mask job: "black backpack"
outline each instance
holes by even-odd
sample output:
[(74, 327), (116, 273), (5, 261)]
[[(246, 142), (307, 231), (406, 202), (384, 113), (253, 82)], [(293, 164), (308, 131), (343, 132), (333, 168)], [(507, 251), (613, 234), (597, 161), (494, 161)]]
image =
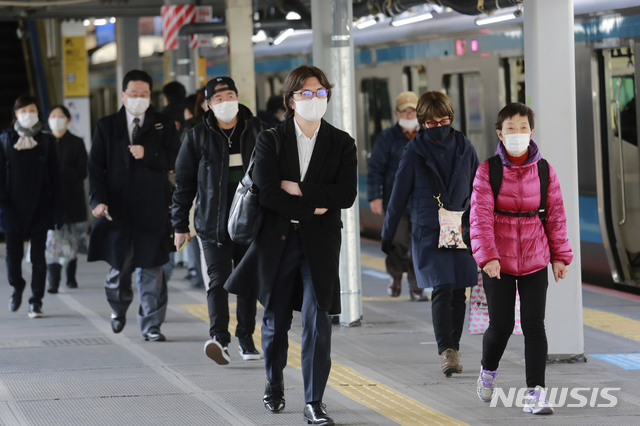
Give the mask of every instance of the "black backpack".
[[(506, 212), (498, 210), (495, 207), (503, 176), (503, 167), (501, 157), (497, 155), (488, 159), (490, 184), (494, 195), (494, 212), (502, 215), (514, 217), (531, 217), (537, 214), (544, 226), (546, 219), (546, 208), (547, 194), (549, 175), (549, 168), (548, 163), (545, 159), (541, 159), (537, 162), (538, 174), (540, 181), (540, 207), (533, 211), (521, 213)], [(468, 253), (472, 254), (470, 235), (470, 200), (463, 214), (461, 221), (463, 242), (466, 244)]]

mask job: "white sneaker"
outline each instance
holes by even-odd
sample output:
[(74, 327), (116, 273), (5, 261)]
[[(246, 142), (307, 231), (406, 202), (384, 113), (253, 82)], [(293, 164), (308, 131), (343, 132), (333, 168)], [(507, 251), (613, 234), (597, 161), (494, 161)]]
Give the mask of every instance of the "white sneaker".
[(553, 414), (554, 412), (552, 405), (547, 401), (546, 392), (544, 388), (540, 386), (536, 386), (534, 390), (526, 394), (524, 400), (524, 406), (523, 410), (525, 413), (540, 414)]
[(214, 336), (214, 339), (209, 340), (205, 343), (204, 350), (206, 355), (220, 365), (226, 365), (230, 363), (230, 357), (227, 346), (223, 346)]
[(492, 371), (486, 370), (481, 367), (481, 371), (479, 377), (477, 381), (477, 394), (480, 399), (484, 402), (491, 402), (492, 399), (495, 392), (495, 379), (498, 373), (498, 370)]

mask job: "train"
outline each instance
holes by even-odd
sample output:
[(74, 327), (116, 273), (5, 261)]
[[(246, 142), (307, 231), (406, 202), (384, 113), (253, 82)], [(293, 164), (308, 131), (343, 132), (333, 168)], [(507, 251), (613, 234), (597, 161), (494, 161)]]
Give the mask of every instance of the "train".
[[(600, 10), (586, 10), (594, 3), (576, 0), (575, 41), (581, 256), (583, 281), (633, 291), (640, 290), (640, 151), (638, 146), (635, 74), (639, 71), (640, 45), (633, 42), (640, 35), (640, 7), (630, 7), (627, 0), (612, 0), (598, 2)], [(361, 234), (379, 239), (383, 218), (371, 213), (366, 196), (367, 161), (378, 133), (394, 123), (393, 107), (396, 95), (408, 89), (419, 94), (429, 90), (443, 90), (452, 99), (457, 114), (452, 125), (470, 139), (482, 160), (492, 155), (498, 142), (492, 123), (501, 107), (510, 102), (525, 102), (526, 96), (523, 21), (521, 17), (490, 26), (476, 26), (478, 17), (459, 16), (400, 27), (388, 25), (389, 18), (376, 17), (376, 24), (361, 30), (354, 29), (357, 136), (359, 163), (359, 202)], [(312, 37), (309, 30), (295, 32), (287, 41), (276, 46), (265, 41), (255, 44), (256, 96), (258, 106), (264, 106), (271, 95), (281, 93), (283, 82), (289, 71), (301, 64), (312, 63)], [(90, 82), (92, 121), (116, 110), (118, 89), (115, 80), (115, 65), (111, 64), (90, 65)], [(229, 74), (225, 45), (215, 49), (201, 50), (207, 61), (207, 77)], [(152, 75), (159, 89), (164, 82), (165, 63), (161, 54), (143, 59), (143, 68)]]

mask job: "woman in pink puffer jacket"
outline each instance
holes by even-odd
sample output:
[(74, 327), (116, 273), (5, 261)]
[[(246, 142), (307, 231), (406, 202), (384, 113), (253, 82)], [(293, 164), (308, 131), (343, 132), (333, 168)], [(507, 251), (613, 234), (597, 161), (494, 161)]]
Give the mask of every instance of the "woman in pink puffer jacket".
[(544, 225), (538, 214), (526, 214), (540, 209), (540, 179), (538, 173), (538, 161), (542, 158), (536, 144), (531, 138), (534, 132), (534, 113), (528, 106), (518, 103), (508, 104), (499, 114), (496, 127), (500, 140), (496, 152), (502, 162), (503, 174), (501, 186), (496, 201), (491, 187), (489, 173), (489, 159), (481, 164), (477, 171), (471, 198), (470, 225), (471, 244), (474, 258), (483, 271), (483, 283), (487, 300), (490, 324), (483, 338), (483, 355), (480, 376), (477, 383), (477, 393), (482, 401), (489, 402), (493, 396), (498, 365), (514, 328), (514, 308), (517, 288), (521, 302), (521, 324), (525, 340), (526, 383), (531, 390), (526, 396), (524, 412), (537, 414), (551, 414), (554, 410), (547, 401), (544, 390), (547, 344), (544, 322), (548, 282), (547, 267), (551, 261), (556, 282), (566, 276), (567, 268), (573, 257), (566, 230), (566, 218), (560, 186), (555, 170), (550, 164), (546, 205), (546, 219)]

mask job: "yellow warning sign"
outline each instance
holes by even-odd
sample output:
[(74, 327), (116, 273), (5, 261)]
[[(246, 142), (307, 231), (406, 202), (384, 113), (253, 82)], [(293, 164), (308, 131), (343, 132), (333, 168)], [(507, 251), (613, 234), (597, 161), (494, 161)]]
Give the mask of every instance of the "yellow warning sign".
[(89, 92), (88, 73), (87, 54), (85, 46), (85, 36), (62, 36), (63, 66), (64, 97), (89, 97)]

